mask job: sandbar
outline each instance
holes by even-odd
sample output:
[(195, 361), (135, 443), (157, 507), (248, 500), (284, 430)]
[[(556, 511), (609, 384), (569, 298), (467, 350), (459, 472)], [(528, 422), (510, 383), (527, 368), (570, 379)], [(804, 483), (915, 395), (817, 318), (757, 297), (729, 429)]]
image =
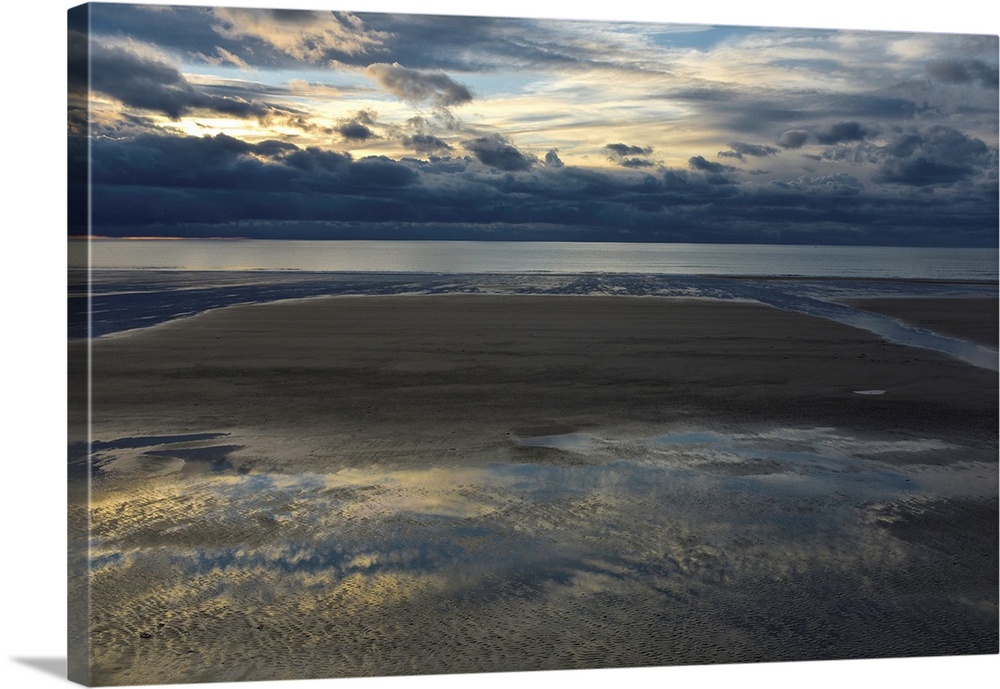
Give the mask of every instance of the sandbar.
[[(396, 446), (409, 462), (439, 459), (441, 446), (467, 442), (479, 448), (519, 428), (551, 424), (573, 427), (638, 423), (667, 425), (693, 418), (712, 424), (797, 423), (925, 430), (936, 428), (995, 437), (997, 413), (997, 376), (933, 352), (889, 343), (868, 332), (819, 319), (754, 304), (653, 298), (437, 295), (397, 297), (331, 297), (227, 308), (93, 343), (93, 426), (117, 437), (164, 432), (213, 432), (229, 428), (256, 429), (260, 433), (335, 438), (340, 462), (351, 456), (362, 464)], [(852, 394), (865, 388), (888, 391), (877, 400)]]

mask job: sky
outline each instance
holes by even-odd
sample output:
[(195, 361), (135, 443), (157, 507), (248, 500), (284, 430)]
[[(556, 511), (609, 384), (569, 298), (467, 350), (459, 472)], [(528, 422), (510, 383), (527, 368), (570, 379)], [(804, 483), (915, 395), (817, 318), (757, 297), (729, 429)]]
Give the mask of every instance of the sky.
[(478, 17), (290, 9), (282, 2), (277, 9), (94, 4), (87, 23), (70, 21), (69, 60), (90, 56), (89, 113), (86, 71), (71, 69), (69, 77), (69, 151), (72, 200), (85, 199), (89, 150), (93, 226), (71, 214), (70, 233), (109, 236), (221, 236), (226, 237), (715, 242), (961, 246), (997, 246), (998, 69), (997, 36), (854, 30), (821, 30), (629, 21)]

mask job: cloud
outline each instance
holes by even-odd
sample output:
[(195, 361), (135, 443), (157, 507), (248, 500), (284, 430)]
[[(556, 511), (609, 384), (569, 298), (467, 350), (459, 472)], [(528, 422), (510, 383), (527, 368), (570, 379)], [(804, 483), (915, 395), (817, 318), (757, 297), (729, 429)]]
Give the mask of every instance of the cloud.
[(845, 121), (826, 126), (815, 133), (815, 137), (818, 143), (826, 145), (836, 144), (841, 142), (860, 141), (870, 134), (869, 130), (860, 123), (856, 121)]
[(775, 136), (775, 132), (794, 130), (811, 130), (813, 123), (822, 122), (830, 118), (873, 119), (898, 121), (911, 120), (922, 110), (911, 98), (887, 95), (884, 89), (870, 92), (848, 93), (810, 89), (782, 89), (764, 86), (732, 86), (728, 84), (682, 88), (651, 95), (651, 99), (662, 99), (672, 103), (685, 102), (697, 112), (696, 116), (703, 125), (718, 127), (729, 131), (734, 135)]
[(891, 138), (881, 145), (868, 141), (837, 145), (823, 150), (819, 155), (807, 156), (815, 160), (846, 162), (862, 166), (875, 165), (872, 182), (882, 184), (896, 184), (916, 187), (947, 186), (966, 181), (979, 181), (996, 185), (997, 149), (989, 146), (982, 140), (945, 125), (935, 125), (922, 130), (913, 127), (896, 129)]
[(301, 10), (241, 8), (213, 8), (212, 12), (217, 21), (212, 28), (221, 36), (232, 39), (255, 39), (296, 60), (315, 63), (322, 63), (336, 56), (351, 56), (367, 53), (381, 46), (387, 37), (384, 33), (367, 30), (359, 18), (351, 14)]
[(546, 154), (544, 160), (545, 165), (550, 168), (560, 168), (564, 167), (563, 161), (559, 158), (557, 149), (550, 149)]
[(708, 161), (701, 155), (689, 158), (688, 163), (691, 168), (700, 171), (715, 174), (719, 174), (734, 169), (720, 163)]
[(657, 164), (653, 161), (642, 158), (635, 157), (633, 158), (623, 159), (617, 162), (622, 167), (635, 169), (642, 168), (649, 168), (656, 167)]
[[(145, 55), (141, 55), (123, 45), (107, 45), (93, 40), (90, 44), (91, 78), (89, 86), (95, 91), (118, 100), (127, 106), (160, 112), (174, 119), (197, 110), (206, 110), (235, 117), (252, 118), (263, 118), (273, 113), (275, 108), (239, 97), (217, 96), (199, 90), (189, 83), (176, 67), (164, 61)], [(69, 41), (70, 61), (86, 58), (86, 39), (71, 36)], [(78, 92), (87, 92), (86, 73), (71, 71), (69, 75), (69, 89)]]
[(346, 140), (351, 141), (363, 141), (380, 138), (375, 133), (368, 125), (372, 125), (376, 123), (376, 114), (370, 111), (362, 110), (357, 112), (354, 117), (341, 120), (334, 130)]
[(664, 27), (638, 23), (601, 24), (593, 22), (557, 22), (527, 18), (473, 17), (408, 14), (360, 14), (367, 28), (392, 37), (385, 42), (391, 49), (394, 60), (416, 69), (474, 72), (557, 70), (561, 72), (580, 71), (602, 71), (636, 73), (663, 72), (663, 65), (654, 59), (662, 54), (649, 37), (656, 30), (663, 31)]
[(419, 153), (435, 153), (453, 150), (451, 146), (443, 140), (435, 136), (428, 134), (416, 134), (411, 136), (404, 136), (402, 142), (405, 146)]
[(628, 156), (643, 155), (651, 155), (653, 148), (648, 146), (644, 147), (629, 145), (622, 143), (612, 143), (607, 145), (603, 148), (607, 153), (608, 157), (613, 160), (619, 160)]
[(377, 138), (374, 132), (367, 126), (355, 121), (341, 123), (335, 129), (344, 139), (354, 141), (364, 141), (373, 138)]
[(425, 72), (406, 68), (398, 64), (374, 63), (365, 68), (365, 74), (375, 80), (401, 100), (416, 104), (427, 102), (439, 106), (447, 106), (460, 105), (471, 101), (473, 97), (468, 88), (452, 79), (442, 72)]
[(347, 180), (348, 184), (356, 188), (395, 189), (409, 186), (418, 182), (419, 176), (417, 172), (406, 165), (384, 156), (373, 156), (360, 159), (349, 166)]
[(195, 52), (191, 55), (209, 64), (217, 66), (228, 64), (232, 65), (244, 71), (249, 71), (254, 68), (242, 58), (222, 47), (216, 46), (215, 49), (216, 55), (207, 55), (200, 52)]
[(474, 155), (481, 162), (492, 167), (506, 171), (517, 171), (528, 170), (537, 162), (533, 156), (527, 156), (519, 151), (505, 138), (497, 134), (479, 137), (461, 142), (463, 147)]
[(774, 187), (791, 190), (813, 193), (819, 191), (841, 195), (858, 195), (864, 190), (864, 185), (857, 177), (844, 173), (835, 173), (830, 175), (816, 177), (808, 176), (803, 176), (793, 180), (785, 181), (776, 181), (771, 183)]
[(801, 148), (808, 141), (809, 135), (807, 131), (795, 129), (786, 131), (779, 138), (778, 143), (782, 148), (791, 149)]
[(942, 125), (936, 125), (922, 131), (914, 129), (898, 132), (894, 138), (878, 150), (877, 155), (882, 161), (874, 178), (876, 182), (903, 184), (913, 186), (947, 185), (984, 175), (995, 175), (997, 163), (997, 149), (988, 147), (981, 139), (971, 137), (953, 128)]
[(272, 140), (251, 144), (223, 134), (210, 137), (194, 137), (143, 135), (130, 142), (95, 142), (93, 173), (95, 185), (112, 184), (123, 186), (190, 189), (195, 195), (211, 196), (213, 190), (272, 192), (297, 190), (320, 194), (335, 194), (362, 188), (395, 188), (416, 182), (416, 173), (404, 164), (382, 157), (373, 157), (354, 160), (349, 154), (312, 148), (301, 148), (291, 143)]
[(622, 167), (631, 168), (640, 168), (655, 167), (657, 163), (647, 158), (653, 153), (653, 148), (649, 146), (644, 147), (619, 143), (613, 143), (605, 145), (604, 150), (608, 159)]
[[(696, 172), (661, 168), (639, 176), (625, 171), (536, 165), (498, 136), (466, 142), (483, 157), (509, 161), (520, 175), (495, 174), (470, 157), (391, 160), (384, 157), (354, 159), (351, 155), (277, 141), (250, 143), (226, 136), (191, 137), (144, 134), (131, 139), (99, 139), (92, 141), (94, 231), (112, 235), (138, 232), (171, 236), (210, 236), (468, 239), (480, 238), (642, 241), (783, 241), (796, 242), (941, 244), (940, 227), (949, 227), (948, 243), (988, 245), (995, 241), (997, 206), (994, 181), (992, 197), (984, 192), (988, 187), (952, 188), (947, 204), (934, 195), (913, 195), (899, 184), (862, 185), (856, 178), (846, 174), (815, 175), (784, 182), (731, 184), (716, 172), (725, 167), (696, 156), (691, 163)], [(948, 131), (917, 131), (918, 144), (893, 149), (911, 159), (957, 145), (964, 158), (983, 164), (996, 151), (983, 152), (976, 140)], [(70, 149), (87, 156), (84, 137), (73, 137)]]
[(997, 66), (989, 65), (980, 60), (937, 60), (926, 64), (926, 71), (933, 78), (941, 82), (951, 84), (979, 84), (991, 89), (998, 89), (998, 82), (1000, 82), (1000, 71)]
[(844, 161), (859, 165), (870, 163), (876, 163), (881, 158), (879, 145), (869, 142), (859, 142), (852, 144), (840, 144), (825, 149), (816, 155), (806, 155), (805, 157), (815, 160), (838, 161)]
[(780, 152), (780, 149), (771, 146), (738, 142), (730, 142), (730, 150), (726, 151), (722, 151), (717, 154), (721, 157), (730, 157), (742, 160), (745, 156), (760, 157), (773, 156)]

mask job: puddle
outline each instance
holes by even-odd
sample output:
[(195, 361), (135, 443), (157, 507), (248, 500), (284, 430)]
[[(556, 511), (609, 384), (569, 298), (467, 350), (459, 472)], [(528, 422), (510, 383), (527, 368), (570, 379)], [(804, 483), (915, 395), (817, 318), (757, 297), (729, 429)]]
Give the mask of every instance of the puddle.
[(114, 449), (128, 449), (157, 446), (157, 445), (192, 442), (217, 439), (229, 435), (225, 433), (197, 433), (195, 434), (187, 434), (163, 436), (140, 436), (120, 438), (112, 441), (100, 441), (96, 440), (92, 442), (92, 449), (96, 451)]
[(196, 448), (185, 448), (145, 451), (144, 456), (154, 458), (163, 457), (183, 460), (184, 464), (181, 469), (181, 474), (187, 476), (206, 473), (230, 473), (235, 472), (235, 467), (227, 456), (237, 450), (242, 449), (242, 445), (225, 445)]
[[(227, 455), (241, 447), (233, 445), (202, 447), (176, 447), (172, 446), (202, 443), (228, 436), (228, 433), (196, 433), (155, 436), (129, 436), (108, 441), (95, 440), (90, 443), (91, 454), (87, 454), (87, 443), (75, 443), (70, 450), (77, 455), (71, 458), (71, 469), (75, 464), (82, 472), (89, 462), (91, 475), (96, 478), (107, 474), (112, 471), (130, 471), (139, 468), (146, 473), (171, 473), (178, 470), (185, 476), (203, 473), (222, 473), (235, 470)], [(158, 460), (158, 464), (135, 462), (139, 456), (151, 460)], [(166, 459), (178, 460), (179, 468), (172, 466)], [(138, 455), (131, 450), (146, 450)]]

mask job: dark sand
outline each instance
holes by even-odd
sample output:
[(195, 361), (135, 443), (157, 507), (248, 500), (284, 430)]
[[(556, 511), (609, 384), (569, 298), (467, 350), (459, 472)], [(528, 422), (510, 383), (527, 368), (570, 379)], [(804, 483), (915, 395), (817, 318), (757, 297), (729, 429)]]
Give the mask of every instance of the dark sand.
[[(95, 470), (93, 486), (93, 680), (105, 684), (485, 671), (997, 652), (997, 374), (842, 325), (752, 304), (647, 298), (457, 296), (339, 297), (229, 308), (93, 343)], [(947, 313), (975, 319), (981, 304), (953, 300)]]
[[(409, 435), (436, 457), (442, 431), (476, 444), (496, 442), (513, 429), (550, 424), (577, 427), (590, 424), (677, 423), (689, 417), (712, 419), (712, 424), (762, 422), (848, 424), (877, 429), (943, 427), (970, 433), (996, 433), (997, 376), (931, 352), (888, 343), (865, 331), (758, 305), (645, 298), (583, 297), (548, 298), (459, 296), (328, 298), (230, 308), (96, 342), (94, 349), (94, 426), (123, 436), (158, 431), (209, 432), (236, 427), (271, 433), (317, 434), (336, 439), (339, 447), (356, 439), (360, 451), (383, 461), (393, 445)], [(878, 399), (852, 394), (869, 388), (889, 391)], [(383, 438), (372, 438), (372, 427), (381, 429)], [(414, 461), (407, 443), (406, 462)], [(949, 313), (962, 313), (952, 302)]]

